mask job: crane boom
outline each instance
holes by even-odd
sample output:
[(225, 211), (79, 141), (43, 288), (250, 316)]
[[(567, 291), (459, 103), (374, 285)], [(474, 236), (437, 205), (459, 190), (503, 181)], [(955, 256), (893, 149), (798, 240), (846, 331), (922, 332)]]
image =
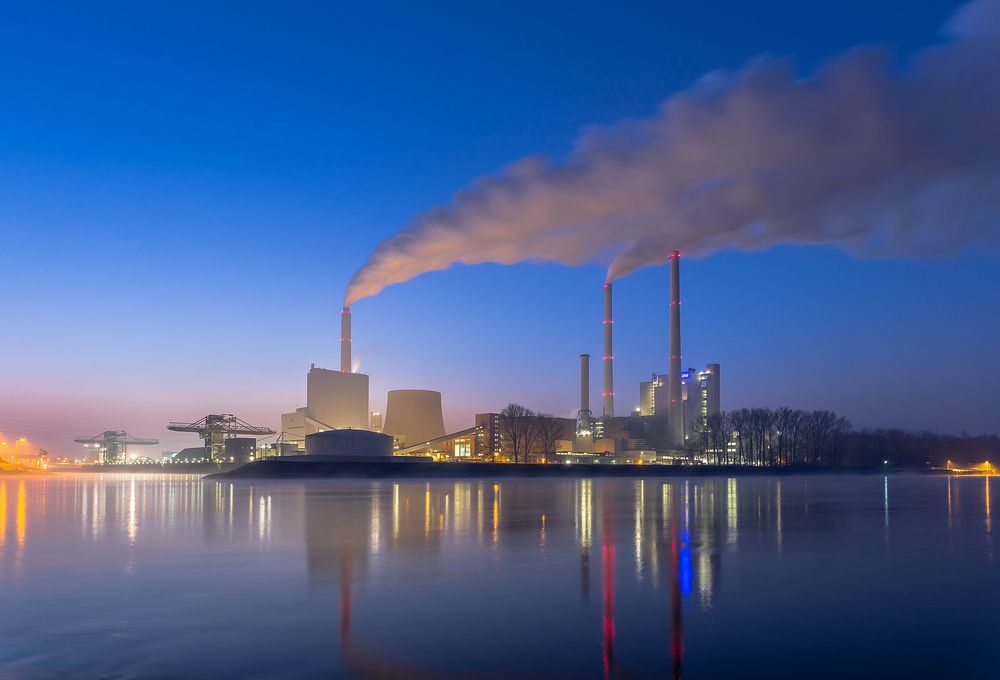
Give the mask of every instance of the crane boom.
[(167, 425), (169, 430), (179, 432), (196, 432), (206, 443), (210, 459), (214, 462), (222, 462), (226, 439), (240, 435), (270, 436), (277, 433), (273, 428), (254, 426), (231, 414), (209, 414), (197, 421), (191, 423), (179, 422), (171, 422)]
[(159, 444), (159, 439), (139, 437), (122, 430), (110, 430), (92, 437), (85, 437), (75, 438), (75, 442), (84, 444), (85, 447), (93, 447), (99, 449), (98, 462), (102, 464), (120, 464), (128, 461), (128, 446), (145, 446)]

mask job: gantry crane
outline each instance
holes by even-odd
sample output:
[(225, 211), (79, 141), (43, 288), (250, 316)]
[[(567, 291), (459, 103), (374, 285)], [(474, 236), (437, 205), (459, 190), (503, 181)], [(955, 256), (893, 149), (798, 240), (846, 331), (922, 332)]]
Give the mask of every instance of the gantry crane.
[(241, 435), (248, 435), (267, 436), (276, 434), (275, 430), (265, 427), (253, 426), (231, 414), (210, 414), (195, 422), (191, 423), (172, 422), (167, 425), (169, 430), (179, 432), (196, 432), (206, 443), (207, 451), (212, 462), (222, 462), (224, 458), (225, 439)]
[(84, 444), (85, 447), (93, 447), (98, 449), (98, 464), (120, 464), (128, 461), (128, 445), (143, 446), (160, 444), (158, 439), (137, 437), (123, 430), (117, 431), (106, 431), (99, 435), (92, 437), (83, 437), (75, 439), (75, 442)]

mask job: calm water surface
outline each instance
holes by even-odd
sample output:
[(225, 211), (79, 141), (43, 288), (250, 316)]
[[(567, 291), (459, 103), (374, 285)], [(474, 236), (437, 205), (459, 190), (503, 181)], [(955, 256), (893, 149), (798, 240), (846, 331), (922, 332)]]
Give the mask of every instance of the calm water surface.
[(1000, 582), (990, 508), (991, 481), (981, 477), (873, 476), (754, 477), (638, 480), (419, 481), (215, 482), (184, 476), (83, 475), (0, 480), (0, 676), (13, 678), (110, 677), (604, 678), (723, 678), (1000, 677)]

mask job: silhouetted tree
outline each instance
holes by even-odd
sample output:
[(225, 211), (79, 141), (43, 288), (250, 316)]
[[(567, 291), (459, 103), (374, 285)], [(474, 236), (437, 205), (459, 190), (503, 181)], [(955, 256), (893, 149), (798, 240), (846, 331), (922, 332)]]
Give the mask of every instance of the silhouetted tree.
[(536, 418), (535, 426), (538, 431), (538, 446), (541, 452), (545, 457), (546, 462), (551, 462), (553, 454), (555, 453), (556, 443), (563, 434), (563, 427), (562, 423), (550, 414), (539, 414)]
[(534, 411), (522, 405), (511, 402), (500, 413), (500, 422), (501, 432), (508, 444), (515, 463), (523, 463), (537, 439), (537, 417)]

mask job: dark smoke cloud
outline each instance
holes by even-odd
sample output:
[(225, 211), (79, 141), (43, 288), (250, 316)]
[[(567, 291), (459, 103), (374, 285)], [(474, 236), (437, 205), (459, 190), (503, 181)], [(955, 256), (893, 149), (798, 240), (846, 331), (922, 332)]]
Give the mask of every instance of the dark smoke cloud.
[(348, 304), (423, 273), (461, 264), (548, 261), (570, 264), (610, 260), (609, 281), (643, 266), (664, 262), (670, 249), (701, 256), (726, 247), (757, 251), (780, 243), (837, 244), (859, 255), (887, 255), (949, 252), (997, 239), (1000, 216), (1000, 0), (978, 0), (963, 7), (946, 26), (946, 42), (918, 52), (902, 69), (895, 68), (887, 49), (860, 48), (831, 59), (809, 78), (797, 78), (789, 63), (760, 58), (738, 72), (709, 74), (692, 88), (665, 101), (656, 117), (585, 132), (564, 164), (530, 156), (458, 193), (450, 205), (425, 212), (378, 246), (366, 264), (352, 278), (345, 298)]

